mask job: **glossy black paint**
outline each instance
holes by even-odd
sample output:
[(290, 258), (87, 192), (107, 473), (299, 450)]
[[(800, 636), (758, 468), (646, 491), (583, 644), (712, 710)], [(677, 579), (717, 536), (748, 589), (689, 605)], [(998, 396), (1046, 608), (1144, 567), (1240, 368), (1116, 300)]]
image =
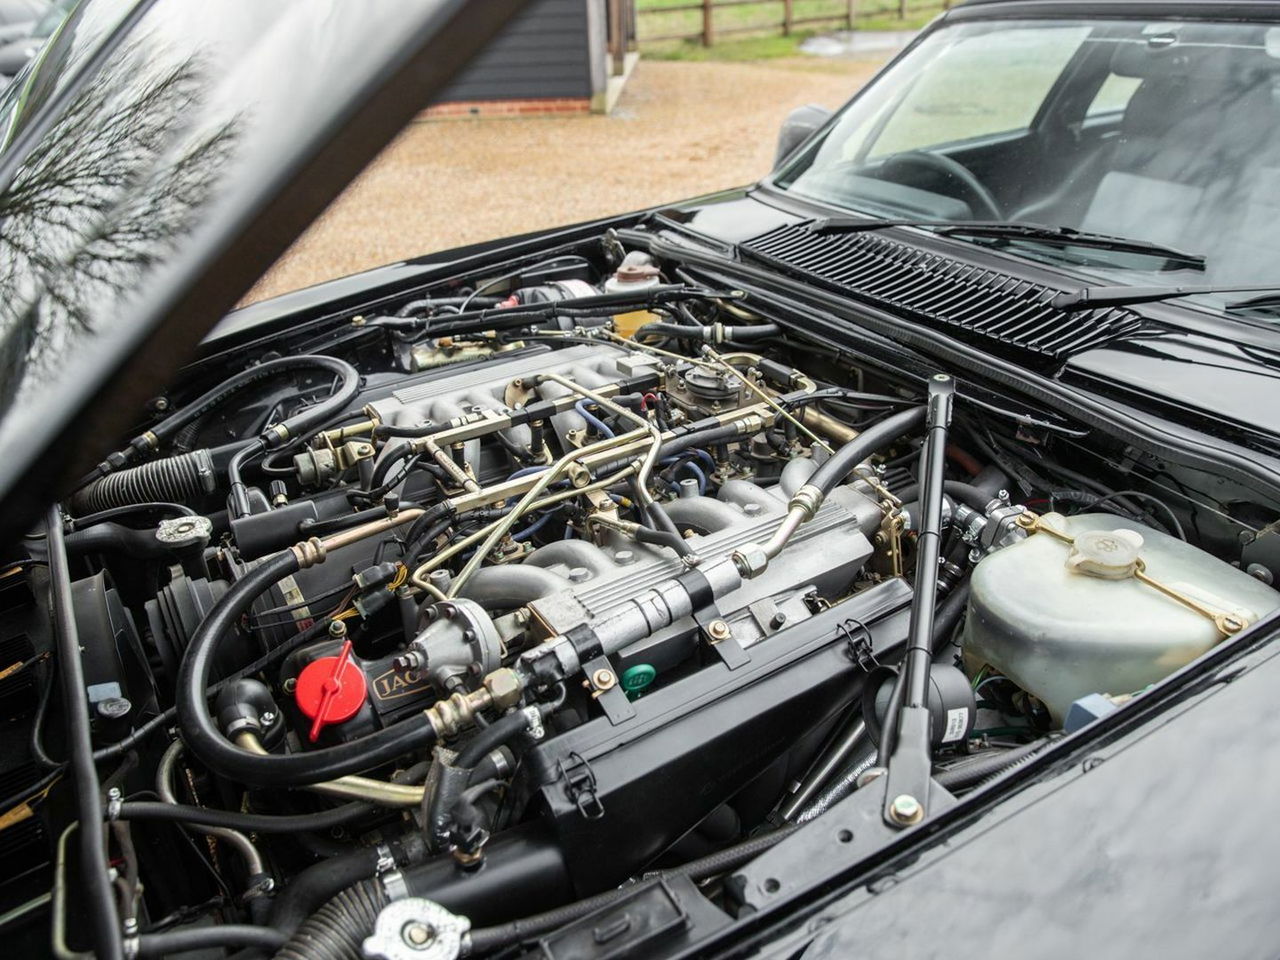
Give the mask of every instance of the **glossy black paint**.
[(1280, 710), (1273, 692), (1280, 679), (1280, 659), (1272, 648), (1258, 651), (1218, 670), (1206, 689), (1114, 743), (1100, 745), (1063, 765), (1056, 773), (938, 842), (891, 863), (808, 919), (809, 931), (796, 931), (761, 952), (761, 957), (965, 957), (1020, 956), (1249, 958), (1274, 955), (1280, 936), (1280, 917), (1271, 903), (1276, 874), (1273, 855), (1280, 833), (1270, 802), (1280, 787), (1280, 770), (1265, 761), (1280, 734)]
[[(1280, 716), (1271, 693), (1280, 665), (1259, 653), (1245, 674), (1170, 709), (1147, 730), (1093, 751), (1104, 763), (1076, 758), (1036, 770), (1044, 779), (977, 816), (948, 822), (892, 866), (892, 879), (830, 894), (827, 901), (752, 922), (695, 952), (744, 950), (740, 937), (751, 936), (764, 956), (805, 956), (1060, 953), (1068, 940), (1072, 955), (1199, 955), (1238, 943), (1240, 956), (1266, 953), (1280, 932), (1267, 894), (1275, 879), (1269, 850), (1276, 837), (1267, 800), (1276, 790), (1264, 759), (1280, 732)], [(435, 5), (414, 30), (405, 30), (404, 3), (394, 2), (399, 29), (374, 37), (354, 25), (338, 44), (315, 50), (316, 37), (281, 28), (257, 72), (206, 86), (212, 103), (242, 82), (274, 90), (295, 83), (278, 65), (299, 60), (324, 87), (304, 86), (299, 116), (211, 111), (183, 134), (227, 151), (209, 175), (214, 189), (174, 214), (164, 257), (130, 255), (127, 272), (77, 288), (65, 316), (83, 320), (75, 357), (41, 375), (67, 391), (55, 404), (24, 393), (20, 377), (10, 384), (10, 409), (0, 424), (0, 485), (9, 536), (75, 471), (104, 450), (207, 331), (296, 234), (398, 128), (412, 101), (447, 72), (424, 61), (433, 24), (445, 35), (464, 26), (461, 3)], [(1058, 373), (1062, 381), (1196, 429), (1253, 432), (1260, 443), (1274, 443), (1280, 429), (1270, 332), (1223, 324), (1173, 304), (1149, 310), (1172, 327), (1168, 339), (1080, 355)], [(632, 215), (460, 249), (371, 271), (230, 313), (199, 349), (209, 359), (296, 324), (314, 322), (405, 293), (461, 269), (557, 245), (640, 220)], [(693, 230), (729, 245), (813, 213), (767, 186), (691, 201), (669, 212)], [(1081, 13), (1186, 15), (1203, 4), (1069, 4), (1006, 0), (957, 9), (950, 17)], [(359, 84), (334, 90), (336, 70), (320, 67), (342, 59), (371, 65)], [(1280, 4), (1214, 4), (1212, 10), (1280, 17)], [(947, 253), (1009, 263), (1011, 258), (950, 242)], [(95, 125), (82, 123), (50, 134), (92, 143)], [(347, 17), (339, 0), (318, 14), (314, 0), (303, 17)], [(285, 16), (268, 5), (244, 4), (246, 18)], [(853, 315), (832, 321), (824, 334), (857, 328)], [(1059, 277), (1051, 271), (1018, 262), (1021, 269)], [(173, 173), (156, 155), (153, 171)], [(1222, 670), (1221, 660), (1195, 671)], [(31, 298), (45, 305), (48, 289)]]

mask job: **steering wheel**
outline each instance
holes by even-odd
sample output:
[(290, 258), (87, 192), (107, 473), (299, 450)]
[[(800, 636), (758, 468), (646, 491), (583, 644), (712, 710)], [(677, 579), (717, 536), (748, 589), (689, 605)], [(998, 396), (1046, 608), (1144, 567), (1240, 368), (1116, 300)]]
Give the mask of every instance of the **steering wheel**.
[(959, 186), (958, 199), (966, 203), (977, 219), (1001, 220), (1005, 218), (995, 197), (969, 169), (957, 161), (943, 154), (913, 150), (890, 155), (882, 164), (879, 173), (881, 179), (896, 180), (892, 174), (897, 171), (923, 170), (943, 177)]

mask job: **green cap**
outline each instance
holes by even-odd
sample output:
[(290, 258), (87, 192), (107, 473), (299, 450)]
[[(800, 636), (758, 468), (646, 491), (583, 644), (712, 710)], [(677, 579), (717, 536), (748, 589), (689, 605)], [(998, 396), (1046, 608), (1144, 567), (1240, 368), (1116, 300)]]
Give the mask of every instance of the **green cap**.
[(621, 677), (621, 686), (629, 697), (633, 699), (638, 696), (652, 683), (656, 676), (656, 669), (650, 664), (641, 663), (633, 665), (625, 670)]

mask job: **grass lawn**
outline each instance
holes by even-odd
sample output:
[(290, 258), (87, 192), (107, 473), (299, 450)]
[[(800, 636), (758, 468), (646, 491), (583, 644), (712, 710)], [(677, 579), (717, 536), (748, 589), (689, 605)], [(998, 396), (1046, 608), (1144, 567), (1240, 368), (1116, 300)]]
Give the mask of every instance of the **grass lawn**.
[[(799, 45), (805, 39), (818, 33), (846, 28), (847, 0), (794, 0), (793, 17), (797, 21), (818, 17), (831, 17), (827, 23), (798, 24), (788, 37), (780, 34), (784, 6), (780, 0), (766, 0), (717, 8), (714, 13), (715, 44), (708, 48), (701, 45), (702, 12), (696, 9), (661, 12), (669, 7), (688, 4), (688, 0), (638, 0), (638, 34), (644, 55), (652, 59), (736, 61), (762, 60), (795, 56)], [(929, 2), (922, 10), (914, 4), (906, 19), (898, 19), (898, 0), (857, 0), (855, 11), (855, 30), (911, 30), (921, 28), (942, 9), (942, 2)], [(674, 34), (699, 34), (692, 39), (680, 40), (653, 39)]]

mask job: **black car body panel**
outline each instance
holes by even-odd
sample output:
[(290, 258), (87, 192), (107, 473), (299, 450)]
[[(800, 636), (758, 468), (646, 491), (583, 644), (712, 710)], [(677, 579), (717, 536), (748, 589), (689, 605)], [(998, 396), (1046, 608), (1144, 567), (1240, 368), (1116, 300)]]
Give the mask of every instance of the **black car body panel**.
[[(744, 290), (763, 318), (804, 336), (814, 355), (894, 373), (893, 385), (907, 394), (940, 368), (957, 372), (968, 414), (1014, 424), (1018, 441), (1077, 453), (1076, 472), (1119, 467), (1222, 486), (1221, 501), (1244, 510), (1280, 490), (1280, 402), (1274, 333), (1262, 324), (1237, 324), (1175, 302), (1137, 307), (1160, 335), (1088, 349), (1034, 370), (980, 340), (913, 323), (883, 306), (741, 255), (741, 246), (781, 226), (812, 220), (825, 210), (764, 183), (646, 211), (431, 254), (231, 310), (258, 276), (518, 4), (388, 3), (384, 5), (243, 3), (231, 17), (180, 6), (160, 51), (109, 51), (88, 89), (74, 71), (93, 51), (88, 25), (73, 19), (45, 59), (66, 58), (65, 73), (18, 77), (51, 102), (10, 131), (16, 149), (0, 159), (0, 208), (52, 147), (72, 165), (97, 156), (83, 186), (86, 220), (63, 227), (64, 260), (34, 264), (24, 251), (47, 244), (51, 226), (10, 213), (9, 267), (32, 276), (26, 299), (6, 306), (0, 488), (6, 507), (0, 541), (11, 540), (144, 416), (144, 407), (180, 368), (195, 382), (238, 369), (238, 360), (372, 317), (412, 325), (395, 311), (416, 295), (571, 249), (601, 237), (678, 260), (710, 289)], [(652, 944), (637, 956), (988, 956), (994, 953), (1252, 955), (1269, 950), (1278, 930), (1266, 893), (1273, 882), (1267, 751), (1280, 729), (1280, 710), (1268, 692), (1276, 676), (1275, 617), (1155, 684), (1102, 720), (1065, 738), (914, 830), (894, 834), (853, 865), (819, 857), (791, 865), (806, 876), (804, 896), (783, 895), (761, 912), (691, 911), (679, 939)], [(1280, 19), (1278, 4), (1064, 3), (1057, 0), (974, 0), (942, 19), (1139, 16)], [(1080, 283), (1067, 271), (903, 227), (891, 236), (962, 265), (1001, 270), (1068, 293)], [(588, 802), (570, 795), (572, 758), (551, 740), (536, 752), (544, 769), (520, 773), (573, 834)], [(852, 667), (858, 623), (807, 638), (836, 666), (820, 682), (825, 696)], [(629, 768), (625, 701), (588, 731), (609, 742), (598, 765), (606, 776)], [(115, 157), (100, 137), (116, 113), (147, 117), (155, 116), (150, 138)], [(647, 865), (686, 825), (653, 828), (640, 800), (631, 810)], [(631, 861), (600, 861), (583, 882), (586, 894), (639, 872)], [(668, 704), (660, 690), (639, 712), (660, 730)], [(137, 240), (118, 235), (141, 210), (154, 228)], [(1085, 448), (1084, 440), (1099, 432), (1114, 440), (1104, 458)], [(590, 828), (577, 858), (608, 857)], [(1241, 545), (1207, 536), (1203, 545), (1234, 558)], [(743, 666), (724, 653), (706, 669), (725, 675)], [(369, 391), (384, 402), (396, 389), (384, 379)], [(115, 14), (148, 23), (147, 4)], [(419, 368), (414, 385), (429, 384), (435, 374)]]

